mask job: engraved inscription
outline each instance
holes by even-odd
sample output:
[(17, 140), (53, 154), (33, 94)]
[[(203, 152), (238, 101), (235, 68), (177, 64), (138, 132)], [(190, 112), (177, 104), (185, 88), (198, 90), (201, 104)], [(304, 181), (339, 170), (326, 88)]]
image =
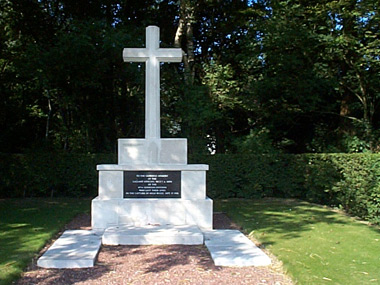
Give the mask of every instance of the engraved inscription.
[(181, 171), (124, 171), (124, 198), (181, 198)]

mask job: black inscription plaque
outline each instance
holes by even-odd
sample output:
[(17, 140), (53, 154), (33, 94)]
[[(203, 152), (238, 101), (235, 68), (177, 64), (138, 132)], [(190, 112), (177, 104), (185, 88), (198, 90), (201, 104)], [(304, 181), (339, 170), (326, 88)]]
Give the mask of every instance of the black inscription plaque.
[(124, 198), (181, 198), (181, 171), (124, 171)]

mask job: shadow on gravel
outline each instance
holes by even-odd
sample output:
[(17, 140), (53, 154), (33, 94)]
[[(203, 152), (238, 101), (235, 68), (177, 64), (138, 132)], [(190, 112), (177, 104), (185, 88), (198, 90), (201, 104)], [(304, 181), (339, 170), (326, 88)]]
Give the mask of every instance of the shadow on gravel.
[[(220, 270), (221, 268), (214, 265), (214, 263), (207, 248), (203, 245), (169, 245), (165, 246), (158, 246), (146, 247), (142, 250), (149, 250), (154, 257), (145, 259), (143, 263), (149, 266), (145, 270), (146, 273), (155, 273), (167, 271), (174, 267), (184, 266), (190, 264), (195, 265), (198, 270)], [(214, 213), (213, 218), (213, 229), (240, 229), (240, 227), (231, 221), (225, 213)]]
[[(96, 280), (101, 277), (105, 274), (110, 271), (110, 267), (106, 265), (97, 265), (92, 268), (63, 269), (49, 269), (37, 274), (26, 275), (22, 278), (15, 284), (74, 284), (80, 282), (87, 282), (91, 281)], [(33, 270), (41, 270), (37, 268)]]
[(190, 264), (194, 265), (198, 270), (219, 270), (219, 267), (215, 266), (209, 253), (207, 249), (204, 245), (170, 245), (168, 246), (154, 246), (148, 247), (144, 250), (149, 250), (153, 256), (152, 258), (147, 258), (143, 260), (145, 272), (148, 273), (154, 272), (155, 273), (167, 271), (174, 267), (188, 266)]

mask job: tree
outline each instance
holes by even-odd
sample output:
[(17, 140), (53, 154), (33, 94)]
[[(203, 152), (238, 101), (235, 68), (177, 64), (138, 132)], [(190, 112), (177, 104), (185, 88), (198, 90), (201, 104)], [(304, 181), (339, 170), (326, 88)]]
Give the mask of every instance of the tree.
[(122, 63), (121, 52), (124, 47), (144, 46), (144, 28), (150, 24), (161, 27), (161, 47), (179, 46), (185, 51), (184, 63), (179, 65), (163, 65), (161, 75), (162, 136), (187, 136), (190, 152), (207, 151), (211, 148), (219, 153), (239, 151), (250, 152), (269, 152), (277, 149), (291, 152), (352, 151), (379, 150), (380, 126), (379, 54), (380, 48), (378, 1), (340, 0), (307, 1), (301, 0), (272, 1), (262, 0), (250, 1), (192, 0), (170, 1), (148, 0), (136, 1), (100, 0), (91, 1), (53, 0), (11, 1), (5, 0), (0, 3), (0, 91), (2, 95), (0, 106), (1, 146), (4, 151), (21, 151), (26, 148), (41, 146), (60, 150), (94, 152), (115, 151), (116, 139), (120, 137), (142, 137), (144, 133), (144, 65)]
[[(351, 136), (360, 137), (367, 147), (374, 149), (379, 147), (378, 137), (375, 131), (379, 126), (374, 119), (379, 117), (379, 113), (380, 91), (377, 86), (380, 79), (379, 73), (380, 61), (378, 55), (380, 48), (380, 43), (379, 38), (380, 34), (379, 23), (380, 18), (378, 11), (379, 5), (378, 1), (371, 1), (342, 1), (338, 3), (332, 2), (327, 5), (333, 18), (335, 26), (333, 37), (328, 43), (329, 47), (334, 51), (328, 63), (332, 71), (339, 75), (335, 77), (337, 89), (341, 97), (341, 105), (340, 114), (345, 120), (342, 126), (342, 131)], [(347, 124), (347, 120), (352, 121)]]
[[(1, 75), (1, 88), (6, 96), (2, 101), (3, 117), (0, 123), (7, 131), (2, 134), (1, 143), (8, 146), (8, 151), (20, 151), (24, 147), (45, 144), (56, 149), (84, 151), (111, 151), (115, 149), (116, 139), (123, 136), (142, 137), (144, 124), (143, 83), (144, 70), (139, 66), (128, 65), (122, 62), (121, 57), (122, 48), (131, 45), (136, 46), (136, 40), (143, 46), (144, 26), (137, 30), (133, 24), (142, 20), (149, 23), (164, 19), (172, 25), (173, 20), (162, 14), (158, 19), (156, 11), (161, 7), (157, 1), (140, 1), (126, 10), (122, 9), (120, 1), (84, 1), (80, 4), (76, 1), (66, 0), (62, 1), (45, 0), (33, 1), (4, 2), (1, 24), (7, 32), (1, 59), (4, 71)], [(12, 81), (11, 76), (18, 79)]]
[(252, 122), (259, 128), (268, 128), (271, 137), (276, 145), (292, 152), (317, 151), (356, 151), (360, 149), (348, 149), (343, 133), (347, 132), (347, 124), (350, 130), (349, 138), (359, 136), (365, 146), (375, 148), (376, 134), (373, 118), (378, 111), (378, 94), (374, 82), (378, 81), (378, 69), (379, 59), (374, 55), (374, 50), (378, 50), (378, 43), (371, 35), (378, 33), (378, 27), (375, 20), (378, 16), (375, 2), (363, 4), (359, 1), (320, 1), (279, 1), (272, 4), (268, 17), (264, 17), (260, 25), (254, 25), (245, 44), (246, 49), (240, 60), (245, 74), (248, 92), (246, 103), (248, 108), (254, 111)]

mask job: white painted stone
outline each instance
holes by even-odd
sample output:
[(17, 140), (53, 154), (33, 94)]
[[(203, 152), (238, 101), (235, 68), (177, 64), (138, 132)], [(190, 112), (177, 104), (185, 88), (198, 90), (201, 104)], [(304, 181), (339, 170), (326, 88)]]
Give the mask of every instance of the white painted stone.
[(204, 231), (205, 239), (205, 244), (210, 252), (216, 266), (266, 266), (271, 264), (270, 258), (250, 240), (238, 230), (213, 230), (211, 231)]
[(247, 248), (249, 247), (240, 248), (235, 246), (227, 247), (216, 246), (216, 247), (211, 246), (207, 246), (215, 265), (218, 266), (234, 266), (238, 267), (251, 266), (267, 266), (271, 264), (271, 262), (268, 256), (264, 255), (262, 251), (258, 248), (253, 247)]
[(182, 58), (182, 50), (178, 48), (159, 48), (159, 28), (155, 26), (150, 26), (146, 28), (146, 48), (125, 48), (123, 51), (123, 59), (127, 62), (146, 62), (145, 91), (146, 95), (145, 106), (145, 138), (149, 139), (152, 138), (160, 138), (160, 62), (181, 62)]
[(184, 199), (193, 200), (202, 199), (206, 199), (206, 172), (204, 171), (182, 171), (181, 174), (181, 197)]
[(118, 225), (118, 216), (117, 214), (119, 201), (122, 199), (103, 200), (98, 197), (92, 200), (91, 211), (91, 219), (92, 229), (96, 231), (104, 231), (107, 227), (114, 226)]
[(190, 200), (202, 200), (206, 199), (206, 173), (204, 169), (208, 169), (208, 165), (169, 165), (163, 166), (141, 165), (98, 165), (99, 175), (99, 194), (98, 199), (104, 200), (111, 199), (123, 199), (124, 184), (123, 183), (123, 171), (129, 171), (133, 170), (140, 171), (150, 171), (154, 170), (167, 171), (181, 171), (181, 199)]
[(118, 165), (134, 165), (167, 164), (182, 165), (187, 164), (187, 139), (179, 139), (175, 138), (171, 139), (152, 139), (118, 139)]
[(123, 198), (123, 172), (121, 171), (99, 171), (99, 198), (102, 199), (106, 199)]
[(149, 164), (149, 156), (148, 141), (145, 139), (118, 139), (118, 164), (121, 165), (136, 164), (134, 165), (145, 164)]
[(97, 165), (97, 170), (102, 171), (100, 170), (107, 171), (130, 171), (128, 170), (135, 171), (190, 171), (205, 171), (209, 170), (209, 166), (205, 164), (198, 164), (176, 165), (143, 165), (145, 164), (139, 165), (130, 165), (108, 164), (103, 164), (101, 165)]
[(173, 164), (186, 165), (187, 163), (187, 139), (181, 139), (174, 138), (170, 139), (161, 139), (161, 148), (159, 152), (159, 164)]
[(211, 199), (195, 200), (171, 199), (116, 199), (102, 200), (97, 198), (92, 201), (92, 228), (98, 231), (102, 231), (111, 226), (131, 225), (136, 226), (141, 225), (154, 224), (167, 225), (165, 224), (178, 225), (196, 225), (203, 229), (212, 229), (212, 210), (213, 204)]
[(137, 225), (145, 225), (149, 223), (149, 210), (147, 207), (148, 205), (142, 201), (135, 201), (138, 203), (130, 203), (130, 199), (122, 201), (119, 201), (119, 205), (117, 209), (117, 213), (118, 221), (117, 225), (123, 225), (123, 224), (139, 226)]
[[(180, 62), (182, 58), (182, 49), (164, 49), (159, 47), (159, 28), (154, 26), (149, 26), (146, 30), (146, 48), (124, 49), (123, 54), (124, 61), (146, 62), (146, 72), (145, 129), (145, 139), (118, 139), (118, 165), (98, 165), (99, 175), (99, 196), (92, 201), (92, 226), (94, 230), (103, 231), (110, 226), (159, 224), (164, 225), (196, 225), (203, 229), (212, 229), (212, 200), (206, 197), (206, 172), (209, 168), (208, 165), (200, 164), (187, 165), (187, 139), (160, 139), (160, 62)], [(124, 199), (124, 176), (123, 171), (181, 171), (181, 198), (175, 199), (171, 198), (155, 199)]]
[(182, 204), (180, 199), (143, 199), (125, 199), (120, 201), (118, 214), (119, 218), (119, 225), (127, 224), (137, 226), (152, 224), (157, 224), (164, 225), (168, 224), (177, 225), (181, 225), (185, 224), (185, 220), (186, 212)]
[(147, 225), (136, 227), (130, 226), (114, 227), (106, 229), (102, 238), (102, 243), (108, 245), (156, 245), (175, 244), (194, 245), (203, 244), (203, 235), (197, 226), (191, 226), (187, 225), (183, 226), (161, 226)]
[(236, 230), (231, 230), (225, 229), (227, 230), (221, 230), (205, 231), (205, 244), (211, 246), (250, 246), (254, 245), (254, 243), (242, 233), (240, 231)]
[(46, 268), (76, 268), (93, 267), (99, 250), (101, 245), (101, 237), (98, 235), (91, 231), (79, 230), (68, 230), (63, 233), (43, 255), (38, 259), (37, 264), (38, 266)]
[(206, 199), (200, 200), (182, 200), (184, 205), (186, 209), (186, 224), (195, 224), (203, 230), (208, 230), (212, 229), (213, 223), (213, 200), (207, 197)]

